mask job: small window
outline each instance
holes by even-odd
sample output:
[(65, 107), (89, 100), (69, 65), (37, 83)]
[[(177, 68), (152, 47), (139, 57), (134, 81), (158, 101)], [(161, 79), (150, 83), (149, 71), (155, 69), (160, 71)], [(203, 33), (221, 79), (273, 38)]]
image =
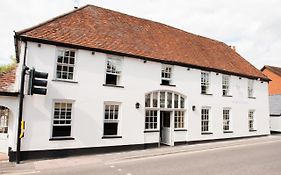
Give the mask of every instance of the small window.
[(0, 133), (8, 133), (8, 124), (9, 110), (8, 108), (1, 106), (0, 107)]
[(175, 111), (174, 116), (175, 114), (174, 123), (174, 128), (177, 128), (175, 129), (180, 128), (184, 128), (185, 127), (184, 124), (184, 112), (182, 111)]
[(209, 78), (209, 73), (205, 72), (201, 72), (201, 93), (204, 94), (208, 94), (209, 92), (209, 87), (210, 83)]
[(106, 81), (105, 83), (109, 85), (120, 85), (121, 69), (122, 64), (121, 62), (121, 58), (113, 57), (114, 56), (110, 56), (107, 58), (106, 75)]
[(172, 77), (172, 66), (168, 65), (162, 65), (161, 78), (161, 84), (164, 85), (171, 85)]
[(252, 80), (248, 80), (248, 97), (254, 97), (254, 90), (253, 89), (254, 85), (254, 81)]
[(104, 130), (103, 135), (106, 136), (118, 135), (118, 131), (119, 117), (119, 105), (117, 104), (107, 104), (105, 105), (104, 120)]
[(248, 117), (249, 127), (250, 132), (251, 130), (255, 130), (254, 123), (254, 110), (250, 110), (248, 113)]
[(157, 129), (157, 110), (146, 110), (145, 123), (145, 128), (146, 130), (150, 130)]
[(59, 49), (58, 51), (56, 73), (56, 77), (57, 79), (72, 80), (74, 79), (74, 70), (76, 53), (74, 50), (64, 49)]
[(209, 117), (210, 113), (210, 109), (205, 107), (204, 106), (201, 110), (201, 130), (202, 134), (204, 132), (209, 132), (210, 130), (210, 115)]
[(224, 109), (223, 110), (223, 131), (230, 131), (230, 109), (226, 108)]
[(222, 78), (222, 88), (223, 96), (228, 96), (229, 95), (230, 83), (230, 76), (226, 75), (223, 75)]
[(71, 135), (71, 130), (72, 112), (72, 103), (60, 102), (56, 102), (54, 105), (54, 112), (53, 123), (52, 137), (70, 137)]

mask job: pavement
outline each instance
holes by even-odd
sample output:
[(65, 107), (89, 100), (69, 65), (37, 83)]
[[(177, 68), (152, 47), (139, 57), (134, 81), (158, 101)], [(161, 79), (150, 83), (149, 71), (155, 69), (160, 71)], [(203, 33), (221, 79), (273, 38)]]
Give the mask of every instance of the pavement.
[(11, 163), (6, 160), (0, 162), (0, 174), (36, 174), (42, 172), (54, 171), (59, 170), (75, 168), (75, 169), (79, 169), (79, 167), (85, 167), (89, 166), (93, 168), (97, 167), (97, 169), (105, 165), (113, 165), (119, 162), (128, 162), (138, 160), (144, 160), (147, 158), (159, 158), (164, 156), (185, 154), (186, 153), (190, 153), (194, 154), (199, 153), (203, 151), (214, 151), (219, 150), (223, 148), (234, 148), (244, 146), (252, 147), (250, 146), (260, 144), (281, 143), (281, 135), (272, 135), (268, 136), (261, 137), (233, 140), (204, 143), (189, 145), (185, 145), (177, 146), (173, 147), (163, 146), (159, 148), (155, 148), (143, 150), (122, 152), (105, 154), (92, 155), (78, 156), (65, 158), (45, 160), (34, 160), (24, 161), (20, 164)]
[(9, 160), (8, 159), (8, 155), (4, 153), (1, 153), (0, 151), (0, 162), (3, 161)]

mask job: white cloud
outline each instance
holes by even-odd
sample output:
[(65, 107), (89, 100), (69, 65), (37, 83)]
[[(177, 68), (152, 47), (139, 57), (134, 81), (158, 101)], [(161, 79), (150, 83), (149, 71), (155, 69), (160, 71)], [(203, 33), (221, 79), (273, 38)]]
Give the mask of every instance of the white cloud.
[[(238, 52), (244, 57), (258, 68), (260, 68), (265, 64), (281, 66), (281, 11), (279, 10), (281, 6), (281, 1), (277, 0), (237, 0), (233, 1), (227, 0), (172, 0), (144, 0), (140, 1), (134, 0), (105, 0), (101, 1), (95, 0), (80, 0), (80, 6), (87, 4), (92, 4), (118, 11), (135, 16), (149, 19), (167, 24), (184, 30), (193, 33), (201, 35), (222, 41), (230, 45), (236, 45)], [(0, 37), (2, 42), (0, 42), (0, 64), (7, 63), (10, 55), (14, 54), (13, 45), (13, 30), (20, 30), (26, 28), (73, 9), (74, 0), (23, 0), (11, 0), (1, 2), (0, 11)]]

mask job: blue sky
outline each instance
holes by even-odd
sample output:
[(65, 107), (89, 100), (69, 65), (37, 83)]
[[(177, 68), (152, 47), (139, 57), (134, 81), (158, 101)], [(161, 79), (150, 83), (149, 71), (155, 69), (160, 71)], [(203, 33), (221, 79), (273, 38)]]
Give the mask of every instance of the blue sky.
[[(140, 0), (79, 0), (79, 6), (91, 4), (118, 11), (135, 16), (152, 20), (170, 25), (177, 28), (196, 34), (222, 41), (229, 45), (236, 45), (237, 52), (259, 69), (265, 64), (272, 65), (281, 67), (281, 9), (281, 0), (187, 0)], [(6, 0), (1, 2), (0, 11), (0, 39), (0, 64), (6, 64), (10, 62), (10, 56), (14, 54), (13, 31), (17, 31), (32, 26), (56, 16), (69, 11), (73, 10), (75, 0)]]

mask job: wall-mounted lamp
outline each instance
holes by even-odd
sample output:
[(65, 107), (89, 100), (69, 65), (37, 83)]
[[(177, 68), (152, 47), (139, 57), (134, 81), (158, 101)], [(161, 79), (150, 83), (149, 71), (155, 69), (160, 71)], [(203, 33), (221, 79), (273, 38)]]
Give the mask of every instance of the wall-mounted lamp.
[(187, 68), (188, 72), (190, 69), (191, 68)]
[(192, 107), (192, 111), (195, 111), (196, 108), (194, 104)]
[(135, 105), (136, 109), (139, 109), (140, 107), (140, 103), (138, 101)]
[(95, 53), (96, 52), (92, 51), (92, 55), (95, 55)]
[(41, 47), (41, 45), (42, 44), (38, 43), (38, 47)]

